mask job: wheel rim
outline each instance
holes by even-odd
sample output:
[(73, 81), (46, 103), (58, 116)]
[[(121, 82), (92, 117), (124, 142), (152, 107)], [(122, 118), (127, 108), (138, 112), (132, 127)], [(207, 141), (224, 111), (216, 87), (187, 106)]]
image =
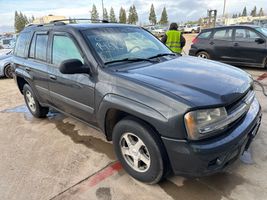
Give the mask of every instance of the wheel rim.
[(35, 112), (36, 110), (36, 104), (31, 92), (28, 90), (26, 92), (26, 101), (28, 106), (32, 112)]
[(5, 76), (9, 78), (13, 77), (12, 76), (12, 71), (11, 66), (7, 66), (5, 69)]
[(146, 146), (142, 140), (139, 137), (132, 133), (124, 133), (121, 138), (120, 141), (120, 146), (122, 154), (125, 160), (130, 167), (136, 171), (141, 172), (146, 172), (150, 167), (151, 161), (149, 152)]
[(197, 56), (204, 59), (208, 59), (208, 56), (205, 54), (202, 53)]

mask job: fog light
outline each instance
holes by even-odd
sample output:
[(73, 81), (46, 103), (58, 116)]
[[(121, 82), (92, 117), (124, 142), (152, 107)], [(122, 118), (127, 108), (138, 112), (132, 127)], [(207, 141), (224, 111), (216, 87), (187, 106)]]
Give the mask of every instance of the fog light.
[(221, 165), (223, 163), (224, 159), (218, 158), (216, 160), (216, 164), (219, 165)]

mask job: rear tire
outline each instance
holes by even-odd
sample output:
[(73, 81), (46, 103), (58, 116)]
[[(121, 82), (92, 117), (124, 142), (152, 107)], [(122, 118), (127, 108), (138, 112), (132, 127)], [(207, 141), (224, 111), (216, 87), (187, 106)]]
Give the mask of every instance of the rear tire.
[(126, 172), (139, 181), (144, 182), (150, 184), (155, 184), (162, 180), (169, 170), (168, 169), (168, 160), (166, 152), (164, 147), (162, 143), (153, 129), (148, 125), (142, 121), (138, 119), (131, 117), (126, 117), (115, 125), (112, 136), (114, 147), (115, 152), (117, 157), (121, 163)]
[(13, 78), (13, 74), (11, 65), (7, 65), (4, 69), (4, 73), (5, 77), (9, 78)]
[(23, 91), (25, 102), (29, 110), (34, 117), (39, 118), (45, 118), (48, 112), (49, 112), (49, 108), (47, 107), (42, 107), (39, 103), (34, 93), (31, 88), (28, 84), (25, 84), (23, 88)]
[(206, 52), (205, 51), (201, 51), (197, 53), (196, 56), (204, 59), (210, 59), (210, 55)]

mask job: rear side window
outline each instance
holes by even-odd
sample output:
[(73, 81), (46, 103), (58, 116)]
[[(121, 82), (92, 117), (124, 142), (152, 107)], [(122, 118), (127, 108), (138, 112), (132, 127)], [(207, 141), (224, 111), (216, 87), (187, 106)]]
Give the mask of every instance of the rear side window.
[(255, 42), (255, 38), (256, 39), (261, 37), (255, 32), (251, 30), (247, 29), (236, 29), (235, 36), (235, 41), (253, 42)]
[(27, 57), (27, 53), (25, 52), (28, 48), (28, 46), (30, 39), (30, 34), (31, 36), (30, 32), (24, 32), (20, 34), (17, 39), (14, 51), (14, 55), (15, 55), (19, 57)]
[(197, 37), (200, 39), (208, 39), (210, 36), (212, 32), (210, 31), (206, 31), (208, 32), (199, 33), (201, 34)]
[(53, 38), (52, 58), (52, 63), (57, 66), (59, 66), (63, 60), (64, 61), (70, 59), (77, 59), (84, 63), (83, 59), (77, 47), (72, 39), (66, 36), (55, 35)]
[(219, 30), (214, 33), (213, 39), (218, 40), (232, 40), (232, 37), (233, 29), (221, 29), (223, 30)]
[(48, 35), (43, 35), (43, 34), (41, 35), (36, 35), (35, 54), (35, 59), (41, 60), (42, 61), (46, 61), (47, 45), (48, 39)]

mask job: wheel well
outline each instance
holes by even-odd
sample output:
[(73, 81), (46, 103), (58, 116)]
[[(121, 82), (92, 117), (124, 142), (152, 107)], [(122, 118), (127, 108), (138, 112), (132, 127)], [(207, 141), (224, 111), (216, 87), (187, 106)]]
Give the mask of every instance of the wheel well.
[(17, 77), (17, 82), (19, 89), (22, 95), (23, 93), (23, 88), (26, 83), (27, 85), (27, 81), (23, 78), (19, 77)]
[(112, 135), (113, 129), (118, 122), (127, 116), (128, 117), (132, 116), (131, 117), (141, 120), (145, 123), (149, 125), (157, 134), (158, 132), (155, 128), (155, 127), (151, 125), (151, 124), (146, 121), (135, 116), (126, 112), (116, 109), (109, 109), (107, 113), (106, 112), (105, 123), (105, 131), (106, 137), (108, 141), (112, 141)]

